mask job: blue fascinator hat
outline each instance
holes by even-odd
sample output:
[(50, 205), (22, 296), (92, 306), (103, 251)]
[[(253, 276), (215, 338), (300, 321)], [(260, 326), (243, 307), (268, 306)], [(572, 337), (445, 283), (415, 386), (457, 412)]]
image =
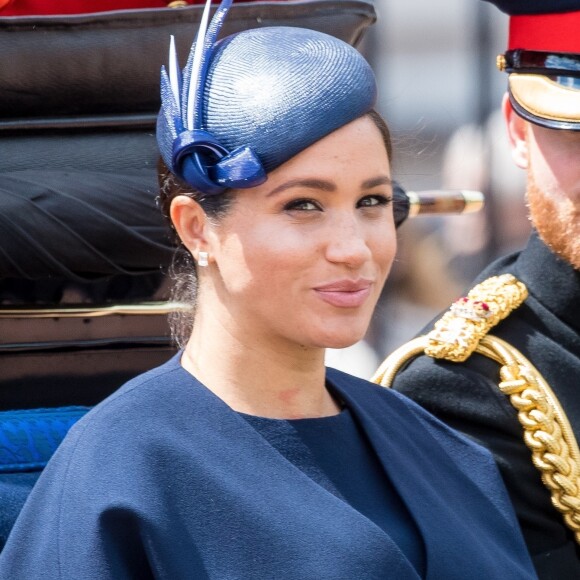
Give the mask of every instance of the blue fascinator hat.
[(197, 190), (210, 195), (221, 193), (229, 188), (250, 188), (263, 183), (268, 173), (323, 137), (370, 111), (376, 103), (376, 82), (370, 66), (356, 50), (344, 42), (321, 32), (293, 27), (270, 27), (247, 30), (216, 41), (232, 0), (223, 0), (209, 25), (210, 1), (208, 1), (185, 68), (180, 72), (173, 37), (171, 41), (168, 67), (161, 70), (161, 107), (157, 124), (157, 139), (163, 160), (173, 174)]

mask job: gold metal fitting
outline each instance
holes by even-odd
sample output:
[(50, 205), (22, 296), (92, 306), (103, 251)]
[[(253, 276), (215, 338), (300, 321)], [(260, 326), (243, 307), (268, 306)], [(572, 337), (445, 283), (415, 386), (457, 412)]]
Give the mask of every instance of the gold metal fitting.
[(409, 200), (410, 205), (409, 206), (409, 217), (416, 217), (420, 213), (421, 205), (421, 200), (417, 193), (413, 191), (406, 191), (406, 194)]
[(188, 6), (188, 2), (184, 0), (174, 0), (170, 2), (166, 5), (170, 8), (179, 8)]
[(506, 59), (504, 54), (501, 54), (496, 57), (496, 65), (499, 71), (503, 72), (506, 68), (507, 62), (506, 64)]
[(478, 212), (483, 208), (485, 203), (485, 199), (483, 193), (478, 191), (466, 190), (461, 191), (465, 201), (465, 206), (462, 213), (474, 213)]
[(409, 217), (414, 217), (418, 215), (436, 214), (440, 215), (445, 214), (458, 214), (473, 213), (478, 211), (484, 206), (484, 194), (478, 191), (464, 190), (443, 190), (411, 191), (407, 190), (406, 193), (410, 203), (409, 212)]

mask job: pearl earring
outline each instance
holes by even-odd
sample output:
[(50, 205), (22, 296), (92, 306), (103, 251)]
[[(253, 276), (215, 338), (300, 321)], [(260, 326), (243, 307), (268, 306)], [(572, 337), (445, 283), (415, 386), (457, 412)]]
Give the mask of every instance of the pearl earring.
[(203, 267), (207, 267), (208, 265), (208, 259), (209, 255), (208, 252), (202, 251), (201, 250), (198, 254), (198, 266)]

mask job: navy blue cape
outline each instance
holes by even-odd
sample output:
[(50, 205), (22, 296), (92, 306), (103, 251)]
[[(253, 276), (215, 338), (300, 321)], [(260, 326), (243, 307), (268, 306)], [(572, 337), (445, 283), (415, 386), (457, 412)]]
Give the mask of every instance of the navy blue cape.
[[(203, 579), (415, 579), (419, 577), (392, 539), (358, 511), (316, 483), (276, 451), (251, 425), (182, 368), (178, 357), (128, 383), (77, 423), (46, 467), (24, 508), (0, 557), (0, 577), (15, 580), (40, 578), (97, 580), (134, 578)], [(427, 578), (441, 580), (508, 578), (513, 579), (536, 578), (511, 506), (490, 455), (399, 394), (330, 369), (326, 378), (363, 426), (383, 466), (418, 525), (426, 547)]]

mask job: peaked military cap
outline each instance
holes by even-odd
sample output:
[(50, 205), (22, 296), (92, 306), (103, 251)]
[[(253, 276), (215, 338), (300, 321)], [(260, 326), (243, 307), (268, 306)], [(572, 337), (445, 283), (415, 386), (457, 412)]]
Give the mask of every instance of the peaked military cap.
[(580, 0), (485, 0), (491, 2), (510, 16), (508, 51), (498, 57), (498, 68), (509, 73), (508, 87), (510, 99), (515, 111), (524, 118), (536, 124), (553, 129), (580, 130)]

